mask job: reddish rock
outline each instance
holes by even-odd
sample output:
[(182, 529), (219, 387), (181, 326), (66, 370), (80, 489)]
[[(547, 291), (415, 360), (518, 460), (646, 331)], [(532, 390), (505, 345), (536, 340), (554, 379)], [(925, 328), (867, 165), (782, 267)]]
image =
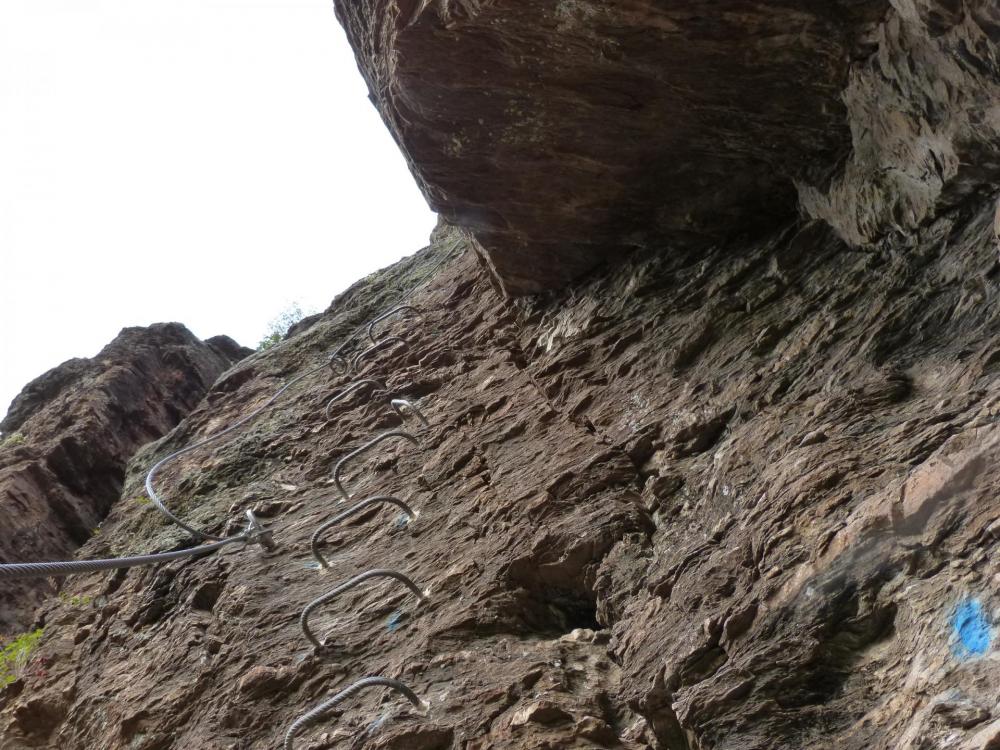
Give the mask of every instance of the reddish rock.
[(508, 293), (519, 294), (561, 285), (604, 261), (620, 262), (627, 250), (645, 246), (669, 252), (766, 231), (800, 212), (829, 222), (848, 242), (867, 246), (897, 232), (909, 232), (1000, 176), (1000, 123), (995, 104), (1000, 97), (1000, 11), (994, 0), (964, 2), (820, 0), (601, 2), (593, 0), (538, 0), (528, 3), (392, 0), (335, 0), (335, 5), (375, 104), (402, 149), (431, 207), (474, 236), (486, 266)]
[(284, 681), (284, 677), (277, 669), (263, 666), (254, 666), (239, 680), (238, 687), (239, 692), (251, 698), (261, 698), (280, 690)]
[[(126, 329), (93, 359), (72, 359), (29, 383), (14, 401), (0, 426), (7, 444), (0, 448), (0, 514), (5, 519), (0, 537), (0, 562), (25, 562), (66, 559), (97, 532), (97, 528), (122, 489), (126, 464), (137, 448), (167, 432), (198, 403), (217, 377), (233, 363), (250, 352), (224, 336), (203, 343), (178, 323)], [(18, 634), (30, 625), (36, 605), (54, 590), (49, 582), (41, 579), (30, 582), (5, 582), (0, 592), (0, 634)]]
[[(288, 503), (270, 521), (281, 549), (272, 554), (235, 546), (215, 557), (73, 580), (74, 593), (94, 600), (91, 608), (54, 600), (44, 604), (46, 676), (28, 674), (0, 708), (0, 747), (21, 750), (46, 746), (17, 721), (41, 699), (58, 707), (49, 736), (59, 747), (128, 750), (144, 739), (156, 746), (273, 748), (295, 718), (367, 674), (403, 679), (429, 705), (419, 711), (388, 690), (356, 694), (303, 734), (297, 747), (580, 750), (594, 745), (633, 750), (989, 748), (996, 743), (1000, 554), (1000, 299), (991, 197), (972, 198), (916, 235), (874, 252), (857, 252), (823, 222), (781, 227), (763, 241), (676, 256), (636, 253), (617, 269), (556, 294), (514, 304), (498, 295), (471, 253), (448, 264), (414, 299), (426, 320), (387, 325), (411, 345), (373, 355), (367, 370), (419, 405), (431, 426), (416, 427), (420, 448), (399, 440), (350, 466), (348, 482), (354, 492), (403, 497), (420, 515), (409, 525), (384, 508), (330, 531), (325, 546), (336, 566), (326, 575), (308, 567), (311, 532), (339, 509), (328, 479), (338, 459), (399, 420), (383, 402), (364, 396), (345, 400), (328, 421), (322, 406), (346, 382), (323, 369), (286, 392), (279, 404), (224, 445), (190, 456), (162, 476), (165, 495), (184, 517), (212, 530), (238, 527), (244, 507)], [(434, 252), (413, 257), (359, 285), (284, 344), (241, 363), (165, 438), (138, 451), (121, 496), (134, 497), (152, 460), (238, 419), (294, 376), (305, 373), (436, 261)], [(140, 504), (119, 501), (82, 554), (153, 548), (184, 538)], [(310, 626), (335, 647), (316, 654), (296, 626), (301, 607), (358, 572), (377, 567), (400, 568), (431, 596), (423, 603), (391, 584), (357, 587), (314, 613)], [(784, 332), (763, 350), (754, 344), (767, 328)], [(802, 447), (803, 437), (815, 430), (827, 439)]]

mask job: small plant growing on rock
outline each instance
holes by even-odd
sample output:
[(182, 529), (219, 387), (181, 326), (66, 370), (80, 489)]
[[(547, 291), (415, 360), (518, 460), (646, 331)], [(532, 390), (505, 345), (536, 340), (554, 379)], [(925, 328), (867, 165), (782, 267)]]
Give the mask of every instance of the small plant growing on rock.
[(92, 601), (92, 596), (86, 595), (70, 594), (64, 591), (59, 593), (59, 600), (72, 607), (84, 607), (89, 605)]
[(303, 311), (299, 304), (293, 302), (282, 312), (268, 323), (266, 335), (262, 338), (258, 345), (258, 351), (263, 351), (275, 345), (281, 341), (291, 327), (306, 317), (307, 313)]
[(19, 432), (14, 432), (0, 440), (0, 450), (14, 447), (23, 444), (25, 441), (25, 436)]
[(0, 651), (0, 689), (18, 679), (24, 674), (29, 662), (31, 654), (36, 647), (43, 634), (44, 630), (42, 628), (21, 635), (15, 638)]

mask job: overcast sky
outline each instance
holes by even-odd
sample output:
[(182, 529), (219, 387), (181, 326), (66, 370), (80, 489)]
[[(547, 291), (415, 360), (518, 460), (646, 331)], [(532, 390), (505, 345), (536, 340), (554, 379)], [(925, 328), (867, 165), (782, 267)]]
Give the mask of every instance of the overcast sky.
[(291, 302), (319, 310), (352, 281), (424, 246), (435, 220), (409, 174), (402, 157), (374, 109), (329, 0), (0, 0), (0, 417), (24, 383), (72, 356), (92, 356), (124, 327), (171, 320), (183, 322), (202, 338), (224, 333), (251, 347), (257, 344), (269, 322)]

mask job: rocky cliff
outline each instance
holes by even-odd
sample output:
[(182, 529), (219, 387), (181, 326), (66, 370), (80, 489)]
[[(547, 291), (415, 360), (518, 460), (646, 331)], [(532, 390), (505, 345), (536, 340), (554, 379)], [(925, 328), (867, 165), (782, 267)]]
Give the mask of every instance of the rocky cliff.
[[(298, 748), (688, 748), (990, 748), (1000, 741), (996, 655), (998, 389), (1000, 279), (992, 202), (977, 201), (941, 217), (905, 245), (858, 252), (821, 221), (791, 224), (756, 242), (703, 253), (636, 254), (614, 271), (556, 294), (513, 304), (496, 294), (471, 250), (449, 261), (412, 300), (425, 319), (393, 319), (385, 330), (409, 341), (369, 357), (359, 376), (380, 378), (423, 411), (431, 426), (403, 425), (382, 399), (358, 393), (324, 413), (324, 405), (348, 380), (324, 371), (301, 383), (229, 445), (188, 458), (162, 479), (173, 509), (205, 530), (222, 533), (249, 507), (268, 519), (281, 548), (270, 555), (237, 548), (213, 558), (72, 580), (73, 601), (53, 601), (42, 611), (45, 633), (37, 667), (0, 694), (4, 748), (275, 748), (294, 718), (366, 673), (401, 678), (430, 704), (422, 714), (389, 697), (362, 696), (299, 737)], [(154, 457), (217, 430), (265, 400), (282, 382), (313, 367), (446, 251), (444, 242), (355, 287), (295, 337), (234, 367), (170, 436), (136, 456), (121, 501), (82, 552), (86, 557), (172, 547), (185, 538), (149, 508), (131, 501)], [(350, 466), (343, 479), (354, 495), (395, 494), (420, 512), (409, 525), (387, 510), (370, 512), (330, 531), (321, 546), (333, 567), (324, 573), (311, 567), (310, 538), (317, 525), (344, 508), (330, 476), (339, 459), (381, 432), (407, 426), (421, 443), (392, 440)], [(302, 606), (344, 580), (370, 568), (397, 568), (431, 593), (425, 605), (391, 585), (359, 587), (316, 612), (311, 625), (328, 647), (316, 653), (298, 627)]]
[(431, 206), (471, 233), (501, 286), (515, 295), (559, 285), (604, 262), (617, 263), (629, 249), (708, 245), (738, 235), (760, 236), (801, 211), (828, 222), (847, 242), (863, 248), (893, 235), (908, 234), (1000, 174), (1000, 9), (994, 0), (768, 0), (757, 2), (542, 0), (523, 4), (488, 0), (334, 0), (375, 103), (405, 154)]
[[(182, 548), (193, 541), (149, 506), (141, 482), (156, 459), (226, 428), (301, 377), (254, 421), (168, 467), (157, 484), (172, 512), (213, 536), (232, 534), (250, 509), (274, 531), (277, 550), (231, 546), (213, 556), (73, 579), (38, 611), (41, 644), (0, 694), (0, 747), (102, 750), (272, 750), (305, 711), (368, 674), (399, 679), (428, 704), (417, 709), (388, 691), (357, 694), (294, 737), (297, 750), (546, 750), (995, 749), (1000, 746), (998, 458), (1000, 454), (1000, 259), (997, 242), (1000, 9), (985, 0), (667, 2), (334, 0), (372, 95), (431, 203), (449, 219), (426, 250), (356, 284), (279, 345), (237, 363), (169, 434), (133, 456), (117, 504), (79, 553), (88, 558)], [(419, 596), (389, 580), (354, 586), (315, 609), (308, 623), (321, 646), (314, 649), (299, 625), (304, 606), (372, 568), (409, 575)], [(331, 567), (317, 567), (311, 550), (315, 530), (356, 500), (391, 495), (418, 513), (377, 505), (327, 530), (315, 543)], [(404, 300), (419, 311), (379, 323), (391, 344), (366, 352), (365, 323)], [(338, 349), (360, 366), (352, 376), (323, 365)], [(390, 407), (387, 393), (417, 405), (427, 426)], [(387, 389), (346, 391), (356, 379), (379, 379)]]
[[(143, 328), (127, 328), (93, 359), (71, 359), (29, 383), (15, 399), (0, 426), (0, 513), (4, 517), (0, 533), (0, 562), (65, 559), (90, 538), (121, 492), (128, 460), (140, 446), (167, 433), (195, 406), (218, 376), (234, 362), (250, 353), (225, 336), (201, 342), (180, 324), (161, 324)], [(15, 634), (26, 628), (33, 620), (33, 609), (56, 588), (44, 579), (31, 585), (5, 582), (0, 590), (0, 633)]]

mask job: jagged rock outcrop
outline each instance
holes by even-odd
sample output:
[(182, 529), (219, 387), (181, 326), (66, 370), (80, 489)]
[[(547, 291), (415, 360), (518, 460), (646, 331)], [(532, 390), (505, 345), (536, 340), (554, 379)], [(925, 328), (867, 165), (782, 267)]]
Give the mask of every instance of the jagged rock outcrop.
[[(97, 531), (97, 527), (121, 492), (126, 464), (137, 448), (171, 430), (200, 400), (208, 388), (225, 369), (251, 352), (224, 336), (202, 342), (181, 325), (174, 323), (125, 329), (93, 359), (72, 359), (30, 382), (15, 399), (0, 426), (3, 436), (0, 442), (0, 562), (27, 562), (68, 558)], [(55, 589), (45, 580), (28, 583), (5, 582), (0, 590), (0, 633), (16, 634), (30, 625), (36, 605)]]
[(431, 207), (472, 233), (487, 264), (506, 291), (517, 294), (560, 285), (606, 260), (620, 261), (631, 248), (700, 245), (765, 232), (799, 212), (828, 222), (849, 243), (867, 247), (895, 234), (906, 235), (1000, 176), (1000, 8), (994, 0), (766, 0), (756, 3), (737, 2), (550, 0), (516, 4), (484, 0), (334, 0), (373, 100), (401, 147)]
[[(411, 300), (424, 311), (424, 323), (397, 319), (386, 326), (411, 344), (375, 353), (362, 370), (418, 404), (432, 424), (419, 432), (420, 449), (398, 440), (351, 466), (346, 483), (358, 495), (394, 493), (421, 511), (416, 523), (403, 525), (388, 510), (367, 514), (328, 534), (324, 548), (335, 567), (326, 575), (310, 568), (309, 540), (315, 526), (342, 508), (330, 477), (338, 458), (400, 420), (377, 399), (357, 395), (324, 414), (325, 401), (345, 382), (325, 370), (297, 386), (229, 445), (189, 456), (162, 478), (168, 503), (188, 520), (216, 534), (238, 526), (244, 508), (255, 507), (274, 529), (280, 550), (232, 549), (216, 557), (71, 581), (78, 602), (52, 601), (43, 609), (46, 637), (28, 674), (0, 693), (0, 744), (7, 750), (47, 748), (273, 750), (294, 717), (366, 673), (402, 678), (431, 704), (426, 716), (366, 693), (301, 736), (297, 749), (445, 750), (622, 748), (626, 750), (705, 750), (830, 748), (987, 750), (1000, 741), (1000, 671), (996, 657), (1000, 428), (1000, 277), (992, 201), (974, 200), (940, 217), (918, 234), (868, 253), (855, 250), (822, 221), (787, 225), (764, 239), (714, 251), (635, 254), (615, 271), (560, 293), (513, 303), (496, 294), (469, 250)], [(84, 556), (173, 548), (185, 538), (150, 508), (130, 501), (154, 458), (224, 427), (313, 366), (441, 256), (439, 249), (411, 258), (349, 291), (299, 335), (236, 366), (174, 432), (135, 457), (120, 501)], [(316, 614), (312, 624), (332, 648), (314, 654), (297, 627), (301, 606), (356, 573), (373, 567), (397, 567), (432, 592), (422, 607), (396, 587), (359, 587)]]

